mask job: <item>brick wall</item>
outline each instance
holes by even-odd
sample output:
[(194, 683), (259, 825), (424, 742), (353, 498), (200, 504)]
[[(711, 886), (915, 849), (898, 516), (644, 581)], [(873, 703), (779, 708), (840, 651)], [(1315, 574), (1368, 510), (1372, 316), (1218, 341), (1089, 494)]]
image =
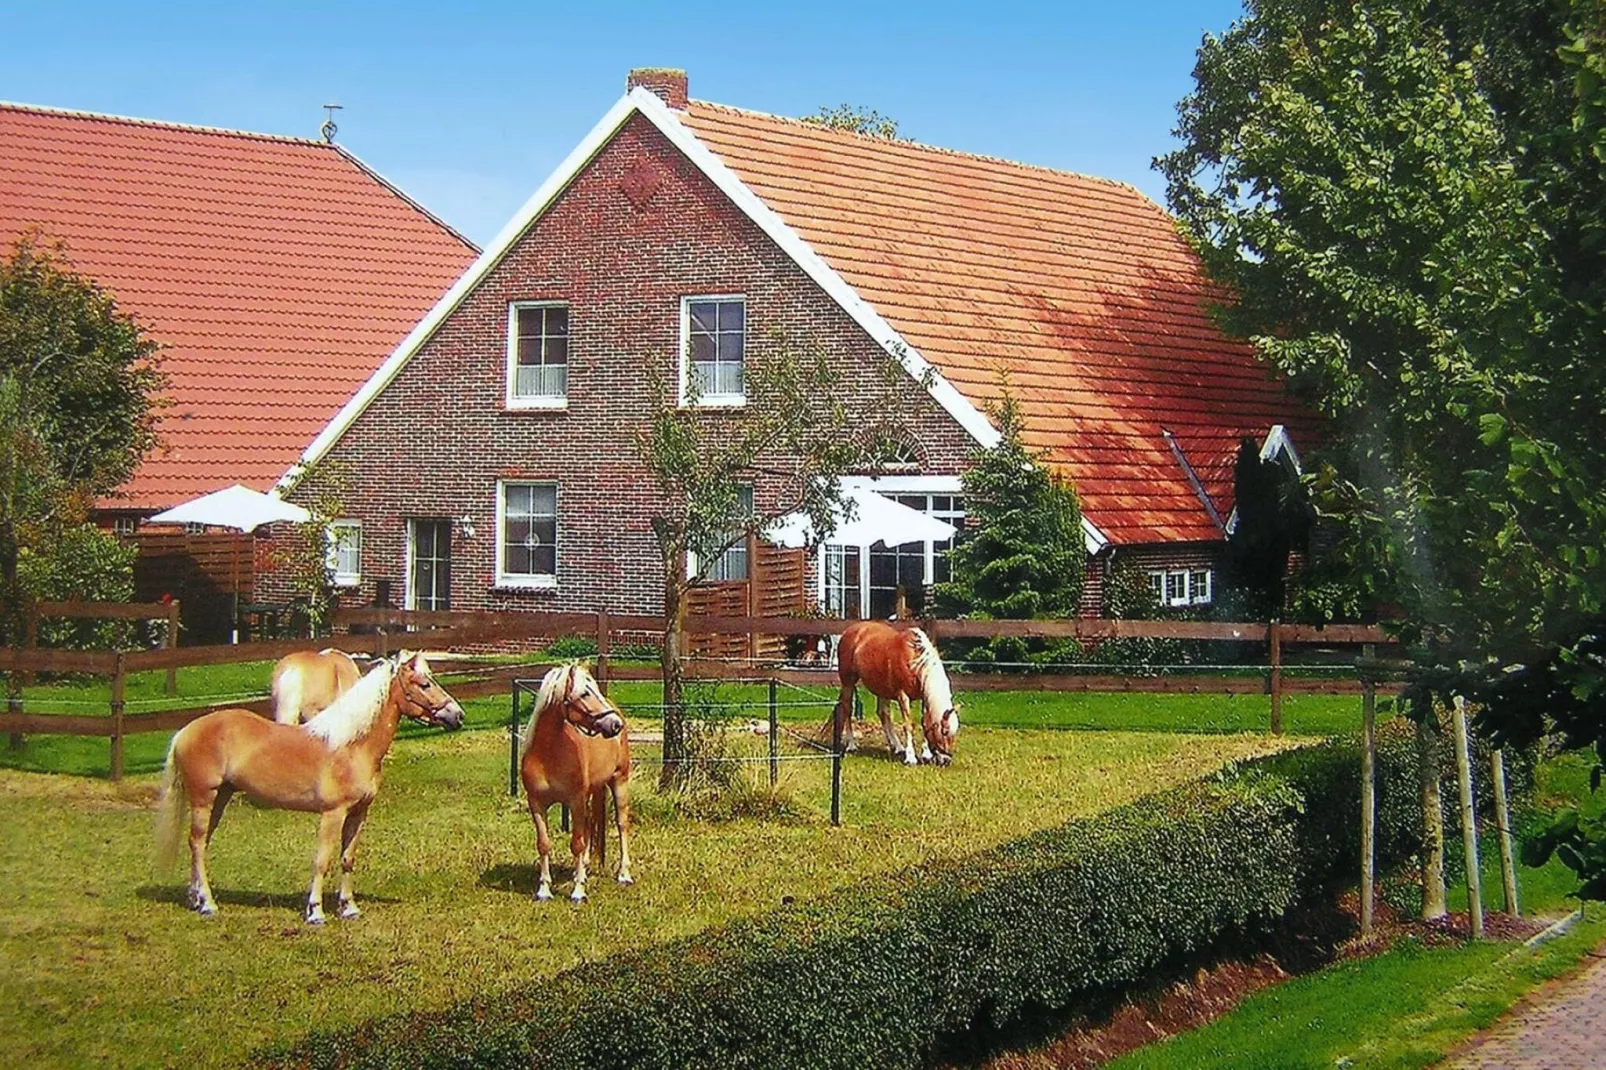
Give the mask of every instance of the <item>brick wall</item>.
[(1089, 557), (1079, 612), (1082, 617), (1098, 617), (1103, 615), (1106, 584), (1113, 568), (1133, 568), (1140, 572), (1186, 569), (1213, 569), (1212, 586), (1219, 594), (1221, 544), (1201, 543), (1128, 546), (1107, 550)]
[[(704, 294), (745, 295), (749, 362), (775, 358), (782, 350), (777, 334), (823, 348), (847, 385), (868, 380), (879, 347), (648, 122), (637, 115), (629, 122), (444, 323), (330, 452), (328, 461), (346, 467), (353, 478), (347, 513), (363, 522), (362, 587), (347, 593), (347, 602), (369, 601), (377, 579), (389, 579), (398, 605), (405, 591), (405, 518), (470, 518), (475, 535), (452, 523), (452, 608), (656, 611), (661, 608), (661, 565), (649, 524), (654, 502), (650, 478), (631, 452), (631, 437), (649, 406), (656, 379), (672, 391), (678, 367), (681, 297)], [(559, 484), (557, 586), (551, 590), (498, 589), (494, 582), (497, 479), (546, 480)], [(563, 301), (569, 305), (568, 405), (565, 410), (506, 410), (504, 403), (509, 302), (524, 300)], [(973, 444), (967, 435), (911, 378), (906, 395), (925, 473), (957, 474)], [(781, 487), (759, 476), (754, 490), (760, 510), (777, 505)], [(275, 591), (276, 577), (264, 577), (264, 593)]]

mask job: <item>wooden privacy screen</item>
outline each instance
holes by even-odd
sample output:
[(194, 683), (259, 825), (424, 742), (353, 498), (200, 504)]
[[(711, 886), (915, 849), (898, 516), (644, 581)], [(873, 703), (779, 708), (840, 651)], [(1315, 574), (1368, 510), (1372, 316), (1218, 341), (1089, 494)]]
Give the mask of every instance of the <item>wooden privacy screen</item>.
[(227, 641), (230, 635), (232, 598), (236, 574), (241, 603), (252, 603), (255, 584), (254, 537), (246, 533), (224, 532), (195, 535), (140, 531), (132, 537), (140, 552), (134, 563), (135, 600), (154, 602), (167, 594), (183, 603), (182, 623), (186, 643), (199, 644)]
[[(801, 616), (808, 606), (805, 593), (806, 563), (804, 551), (774, 546), (751, 537), (748, 543), (749, 580), (699, 584), (689, 590), (689, 613), (694, 616), (729, 617), (782, 617)], [(702, 659), (741, 659), (778, 660), (784, 656), (785, 636), (765, 634), (701, 634), (687, 635), (687, 650), (690, 657)]]

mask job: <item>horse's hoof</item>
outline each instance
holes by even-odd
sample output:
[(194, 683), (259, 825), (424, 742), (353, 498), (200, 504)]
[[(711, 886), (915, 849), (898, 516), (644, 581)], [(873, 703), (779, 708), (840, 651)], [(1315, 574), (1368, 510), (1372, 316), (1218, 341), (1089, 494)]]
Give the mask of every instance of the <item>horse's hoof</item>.
[(338, 915), (341, 919), (348, 920), (355, 919), (361, 916), (361, 912), (353, 900), (345, 900), (340, 903)]
[(912, 751), (904, 753), (903, 764), (909, 767), (914, 767), (919, 764), (918, 760)]
[(576, 888), (571, 892), (570, 901), (577, 904), (587, 901), (587, 896), (584, 890), (580, 888)]
[(543, 902), (550, 901), (553, 897), (552, 893), (549, 888), (542, 886), (537, 889), (534, 896), (535, 900), (539, 902)]
[(215, 917), (217, 913), (217, 909), (215, 905), (210, 903), (202, 903), (194, 908), (199, 916), (205, 918), (211, 918)]
[(623, 873), (618, 876), (617, 881), (620, 885), (627, 886), (635, 884), (633, 877), (627, 873)]
[(327, 919), (321, 909), (315, 911), (309, 910), (306, 914), (304, 920), (306, 924), (311, 925), (321, 926), (325, 924)]

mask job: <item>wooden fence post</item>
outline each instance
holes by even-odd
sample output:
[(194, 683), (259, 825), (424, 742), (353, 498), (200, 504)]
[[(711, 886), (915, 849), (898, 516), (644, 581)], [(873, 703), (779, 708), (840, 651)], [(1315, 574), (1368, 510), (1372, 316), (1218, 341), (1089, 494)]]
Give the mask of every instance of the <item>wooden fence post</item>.
[[(169, 650), (176, 649), (178, 643), (180, 604), (179, 600), (173, 600), (167, 605), (166, 630), (164, 648)], [(171, 696), (177, 694), (176, 667), (170, 666), (167, 671), (164, 689), (165, 694)]]
[(1520, 914), (1516, 873), (1513, 854), (1513, 839), (1510, 823), (1502, 749), (1494, 749), (1490, 754), (1491, 771), (1498, 836), (1499, 854), (1505, 912), (1514, 917)]
[[(37, 649), (37, 633), (38, 617), (37, 604), (30, 600), (24, 612), (25, 619), (24, 624), (25, 633), (24, 640), (24, 650), (31, 652)], [(22, 671), (22, 686), (26, 688), (34, 685), (36, 681), (34, 670), (30, 667)]]
[(611, 655), (611, 628), (608, 611), (600, 610), (596, 613), (595, 636), (597, 651), (597, 672), (594, 676), (604, 696), (608, 693)]
[(1461, 810), (1461, 819), (1468, 897), (1468, 905), (1472, 939), (1482, 939), (1484, 931), (1481, 898), (1481, 876), (1479, 864), (1475, 809), (1464, 698), (1456, 695), (1452, 718)]
[(511, 708), (509, 724), (510, 745), (509, 762), (509, 778), (508, 785), (509, 795), (516, 798), (519, 792), (520, 694), (520, 686), (516, 680), (511, 683)]
[(840, 817), (842, 762), (843, 755), (842, 718), (833, 716), (832, 720), (833, 728), (832, 736), (833, 740), (831, 760), (831, 825), (840, 826)]
[(1282, 704), (1282, 651), (1280, 621), (1274, 618), (1268, 623), (1269, 657), (1270, 665), (1269, 669), (1268, 688), (1270, 696), (1270, 729), (1272, 734), (1279, 735), (1283, 733)]
[[(23, 711), (23, 704), (21, 678), (21, 672), (7, 673), (7, 712), (12, 715), (21, 715)], [(23, 732), (14, 731), (9, 734), (9, 744), (12, 749), (21, 749), (25, 744), (25, 738)]]
[(110, 748), (110, 778), (114, 783), (123, 780), (124, 765), (125, 655), (119, 651), (116, 656), (114, 673), (111, 684), (111, 696), (110, 707), (112, 720)]
[[(1375, 683), (1370, 665), (1361, 669), (1363, 688), (1363, 743), (1360, 793), (1361, 797), (1361, 850), (1360, 925), (1362, 937), (1369, 936), (1373, 930), (1375, 871), (1375, 772), (1376, 750), (1375, 715)], [(1363, 648), (1363, 660), (1370, 663), (1376, 655), (1374, 646), (1367, 643)]]

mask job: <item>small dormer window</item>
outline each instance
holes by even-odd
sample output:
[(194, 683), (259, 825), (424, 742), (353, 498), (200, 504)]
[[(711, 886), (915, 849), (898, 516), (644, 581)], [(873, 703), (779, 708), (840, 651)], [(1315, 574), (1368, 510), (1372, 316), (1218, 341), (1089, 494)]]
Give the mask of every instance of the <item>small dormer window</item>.
[(682, 356), (681, 399), (683, 404), (714, 405), (745, 405), (745, 299), (738, 295), (685, 298), (682, 303)]

